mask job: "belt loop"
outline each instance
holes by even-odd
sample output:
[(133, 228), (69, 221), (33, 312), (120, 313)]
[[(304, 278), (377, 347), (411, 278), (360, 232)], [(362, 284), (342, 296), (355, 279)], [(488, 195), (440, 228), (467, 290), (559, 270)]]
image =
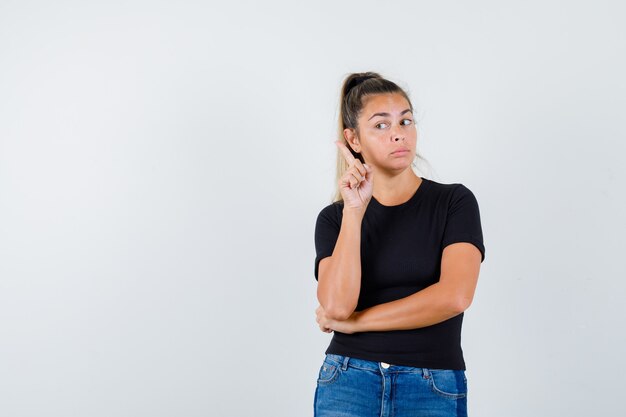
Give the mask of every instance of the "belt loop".
[(343, 364), (341, 368), (344, 372), (347, 368), (350, 357), (346, 356), (344, 358)]
[(423, 377), (427, 379), (430, 377), (430, 373), (428, 369), (429, 368), (422, 368), (423, 373)]

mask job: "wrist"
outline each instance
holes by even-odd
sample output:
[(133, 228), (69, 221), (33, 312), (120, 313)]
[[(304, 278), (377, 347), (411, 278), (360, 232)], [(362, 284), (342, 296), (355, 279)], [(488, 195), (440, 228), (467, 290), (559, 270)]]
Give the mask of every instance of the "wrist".
[(352, 218), (360, 220), (364, 217), (365, 212), (365, 208), (352, 208), (344, 207), (343, 210), (343, 217), (346, 218)]

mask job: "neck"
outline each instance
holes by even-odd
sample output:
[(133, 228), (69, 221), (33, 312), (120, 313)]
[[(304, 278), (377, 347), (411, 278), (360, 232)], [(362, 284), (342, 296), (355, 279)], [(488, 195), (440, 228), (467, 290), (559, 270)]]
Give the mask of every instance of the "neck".
[(410, 167), (409, 167), (399, 174), (391, 175), (389, 173), (378, 171), (374, 173), (375, 178), (374, 182), (373, 197), (379, 202), (384, 205), (393, 205), (400, 204), (408, 200), (415, 192), (423, 180), (416, 175)]

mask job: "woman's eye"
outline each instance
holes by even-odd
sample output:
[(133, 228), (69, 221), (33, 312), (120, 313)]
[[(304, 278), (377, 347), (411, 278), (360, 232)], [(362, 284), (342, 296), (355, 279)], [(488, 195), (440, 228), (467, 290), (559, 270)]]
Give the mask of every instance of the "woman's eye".
[[(412, 122), (412, 120), (410, 119), (404, 119), (403, 121), (403, 125), (410, 125)], [(404, 123), (404, 122), (408, 122), (409, 123)]]
[(380, 125), (381, 126), (385, 126), (381, 128), (386, 128), (387, 126), (387, 124), (385, 123), (378, 123), (376, 126), (376, 128), (381, 129)]

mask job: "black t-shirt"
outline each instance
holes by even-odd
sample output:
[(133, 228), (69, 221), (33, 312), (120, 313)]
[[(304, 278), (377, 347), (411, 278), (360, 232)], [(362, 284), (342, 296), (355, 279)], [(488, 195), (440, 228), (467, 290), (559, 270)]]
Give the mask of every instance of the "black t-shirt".
[[(409, 200), (399, 205), (383, 206), (373, 196), (364, 215), (361, 232), (361, 288), (356, 311), (406, 297), (439, 281), (442, 253), (445, 246), (457, 242), (470, 242), (480, 250), (483, 262), (485, 254), (478, 203), (472, 192), (462, 184), (443, 184), (422, 177), (423, 181)], [(410, 330), (372, 331), (349, 334), (334, 331), (332, 339), (325, 353), (336, 354), (399, 365), (440, 369), (466, 369), (461, 346), (461, 329), (464, 312), (454, 317), (434, 325)], [(316, 259), (314, 276), (317, 281), (320, 259), (332, 255), (341, 226), (343, 205), (341, 201), (332, 203), (321, 210), (316, 221), (315, 234)]]

